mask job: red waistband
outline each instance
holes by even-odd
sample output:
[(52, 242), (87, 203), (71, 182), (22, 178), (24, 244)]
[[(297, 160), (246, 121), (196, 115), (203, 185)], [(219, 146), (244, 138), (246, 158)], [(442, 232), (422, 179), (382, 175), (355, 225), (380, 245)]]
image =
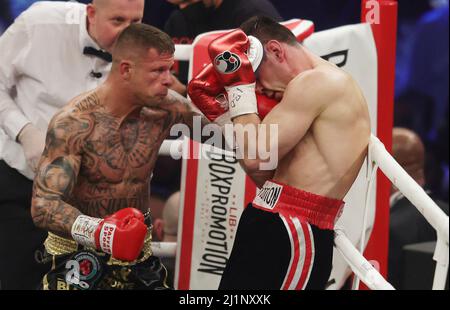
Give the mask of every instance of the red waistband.
[(296, 217), (320, 228), (333, 230), (335, 224), (342, 212), (345, 201), (329, 198), (308, 192), (274, 181), (267, 181), (254, 199), (253, 204), (256, 208), (274, 213), (279, 213), (284, 216)]

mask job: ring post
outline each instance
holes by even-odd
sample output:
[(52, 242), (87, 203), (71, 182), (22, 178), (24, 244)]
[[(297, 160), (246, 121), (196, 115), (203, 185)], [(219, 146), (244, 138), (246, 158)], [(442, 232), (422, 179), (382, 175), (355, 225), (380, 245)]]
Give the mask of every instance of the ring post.
[[(362, 22), (371, 24), (378, 55), (378, 88), (377, 135), (389, 151), (392, 147), (393, 110), (394, 98), (396, 48), (397, 18), (398, 6), (397, 1), (389, 0), (362, 0)], [(380, 266), (380, 272), (383, 276), (387, 276), (387, 267), (389, 231), (389, 202), (390, 188), (391, 184), (387, 178), (379, 172), (377, 179), (376, 213), (373, 231), (365, 252), (365, 257), (378, 262)]]

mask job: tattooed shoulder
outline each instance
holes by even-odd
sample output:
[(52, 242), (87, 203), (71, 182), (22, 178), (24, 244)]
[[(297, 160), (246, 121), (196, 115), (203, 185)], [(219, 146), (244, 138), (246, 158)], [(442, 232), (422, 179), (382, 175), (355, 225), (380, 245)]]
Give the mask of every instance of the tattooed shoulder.
[(98, 92), (93, 91), (81, 96), (78, 97), (73, 100), (73, 110), (75, 113), (80, 112), (92, 111), (96, 109), (101, 106), (100, 101), (100, 99), (97, 93)]
[(63, 149), (65, 153), (74, 153), (75, 150), (80, 150), (84, 140), (93, 130), (95, 122), (91, 116), (84, 114), (76, 113), (72, 110), (64, 110), (54, 116), (49, 124), (46, 141), (46, 146), (44, 151), (44, 155), (53, 150), (58, 150)]

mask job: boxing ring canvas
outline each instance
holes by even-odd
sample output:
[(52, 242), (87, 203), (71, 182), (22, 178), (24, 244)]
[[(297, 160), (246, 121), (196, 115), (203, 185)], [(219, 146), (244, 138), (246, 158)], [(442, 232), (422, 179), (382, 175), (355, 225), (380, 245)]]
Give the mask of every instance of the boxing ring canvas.
[[(180, 216), (175, 285), (179, 289), (217, 289), (222, 271), (230, 254), (240, 215), (246, 205), (254, 199), (256, 188), (233, 157), (218, 150), (210, 150), (211, 160), (198, 155), (205, 151), (205, 146), (189, 141), (189, 157), (183, 160), (181, 199), (182, 210)], [(360, 85), (368, 102), (371, 118), (372, 132), (377, 133), (377, 79), (377, 52), (370, 24), (356, 24), (337, 28), (313, 34), (304, 41), (304, 45), (315, 53), (332, 62), (351, 74)], [(363, 222), (369, 173), (368, 165), (364, 164), (356, 181), (345, 199), (346, 207), (336, 227), (342, 227), (353, 244), (357, 246), (360, 240)], [(209, 60), (206, 49), (208, 43), (223, 32), (214, 32), (201, 35), (194, 41), (190, 74), (195, 75)], [(330, 281), (330, 288), (340, 288), (352, 272), (340, 254), (336, 252), (333, 258), (333, 269)], [(366, 236), (370, 236), (375, 218), (375, 194), (370, 198), (368, 215), (365, 227)], [(303, 29), (311, 29), (304, 20)], [(300, 22), (294, 28), (300, 29)]]

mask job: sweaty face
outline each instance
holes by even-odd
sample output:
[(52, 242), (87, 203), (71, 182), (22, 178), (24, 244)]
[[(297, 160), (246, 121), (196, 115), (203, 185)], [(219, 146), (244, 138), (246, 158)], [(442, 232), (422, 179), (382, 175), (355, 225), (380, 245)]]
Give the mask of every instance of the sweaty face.
[(133, 73), (131, 79), (131, 83), (134, 92), (139, 101), (143, 102), (145, 104), (156, 104), (161, 102), (163, 98), (167, 96), (168, 90), (172, 83), (172, 76), (170, 70), (174, 63), (174, 58), (173, 54), (166, 53), (160, 54), (157, 50), (152, 48), (147, 53), (139, 62), (135, 63)]
[(97, 5), (94, 4), (88, 11), (90, 33), (101, 47), (107, 51), (111, 52), (118, 37), (121, 32), (132, 23), (139, 23), (142, 21), (144, 8), (144, 0), (103, 0)]

